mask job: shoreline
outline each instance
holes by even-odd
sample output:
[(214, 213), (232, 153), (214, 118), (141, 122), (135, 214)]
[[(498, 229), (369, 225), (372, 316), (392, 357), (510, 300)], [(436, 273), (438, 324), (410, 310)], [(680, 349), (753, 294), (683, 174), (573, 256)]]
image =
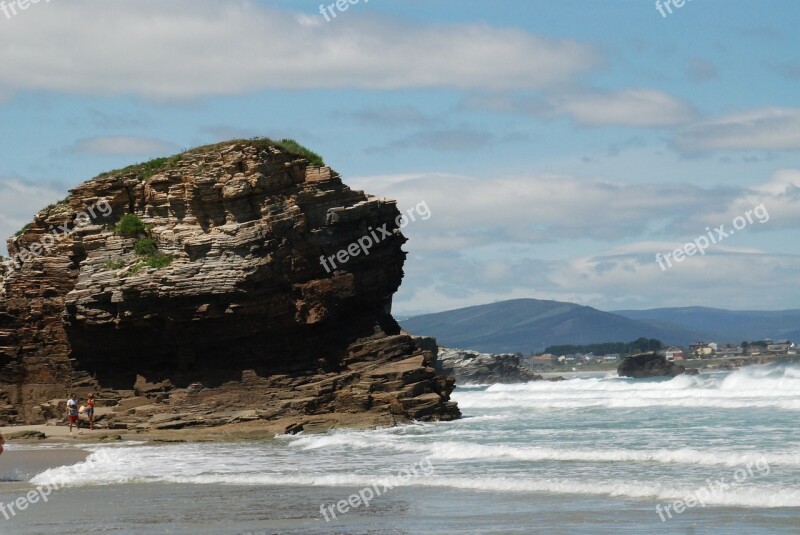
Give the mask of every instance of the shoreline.
[[(1, 426), (0, 430), (12, 452), (15, 446), (62, 444), (78, 447), (84, 445), (132, 442), (161, 443), (205, 442), (227, 442), (261, 440), (272, 440), (279, 435), (302, 433), (307, 434), (314, 434), (337, 429), (375, 429), (391, 427), (405, 422), (393, 422), (356, 413), (354, 414), (331, 414), (329, 418), (313, 417), (299, 422), (296, 418), (267, 421), (238, 422), (215, 426), (201, 427), (185, 427), (177, 429), (155, 429), (137, 430), (96, 428), (92, 431), (82, 427), (80, 434), (76, 430), (71, 435), (67, 424), (59, 425), (37, 424), (33, 425)], [(32, 434), (27, 437), (18, 437), (20, 433)]]

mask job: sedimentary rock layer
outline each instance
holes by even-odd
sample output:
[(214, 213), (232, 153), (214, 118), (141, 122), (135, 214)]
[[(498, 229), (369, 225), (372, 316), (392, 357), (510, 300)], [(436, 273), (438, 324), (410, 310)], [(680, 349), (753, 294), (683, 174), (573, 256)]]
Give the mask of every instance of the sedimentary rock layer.
[[(365, 424), (458, 418), (457, 405), (449, 400), (454, 380), (438, 375), (430, 366), (433, 356), (400, 330), (390, 313), (392, 297), (402, 281), (404, 256), (395, 203), (349, 189), (329, 167), (311, 167), (306, 159), (265, 140), (230, 142), (189, 151), (173, 158), (100, 175), (72, 190), (68, 200), (40, 211), (27, 229), (7, 243), (12, 257), (25, 260), (5, 267), (0, 293), (0, 422), (40, 423), (63, 415), (61, 404), (70, 389), (83, 397), (91, 391), (100, 392), (103, 419), (113, 426), (133, 428), (227, 423), (248, 410), (246, 419), (283, 420), (294, 430), (310, 417), (363, 414)], [(319, 257), (335, 255), (366, 235), (381, 237), (367, 250), (324, 268)], [(134, 214), (147, 227), (130, 236), (114, 230), (124, 214)], [(142, 240), (152, 240), (161, 263), (141, 254)], [(38, 255), (25, 253), (41, 242), (48, 246)]]

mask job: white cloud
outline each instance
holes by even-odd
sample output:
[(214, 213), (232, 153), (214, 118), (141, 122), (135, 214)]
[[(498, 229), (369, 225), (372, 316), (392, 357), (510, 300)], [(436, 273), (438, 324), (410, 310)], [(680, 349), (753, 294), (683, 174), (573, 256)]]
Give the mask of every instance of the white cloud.
[(5, 22), (0, 37), (0, 57), (4, 58), (0, 75), (0, 92), (39, 90), (106, 95), (135, 94), (157, 99), (178, 99), (210, 95), (237, 94), (265, 89), (342, 88), (392, 89), (447, 87), (496, 90), (537, 88), (563, 83), (593, 67), (599, 59), (591, 47), (574, 41), (545, 38), (516, 29), (496, 28), (484, 24), (418, 25), (381, 19), (365, 4), (330, 23), (316, 24), (309, 15), (269, 8), (249, 0), (193, 0), (114, 2), (103, 0), (74, 0), (41, 4)]
[(724, 116), (695, 124), (676, 135), (673, 144), (678, 150), (686, 154), (697, 154), (716, 151), (754, 151), (758, 150), (779, 151), (793, 151), (800, 150), (800, 109), (769, 107)]
[(769, 181), (755, 186), (748, 189), (739, 196), (727, 208), (724, 217), (720, 222), (732, 221), (734, 217), (742, 216), (749, 211), (754, 213), (753, 219), (758, 222), (755, 209), (763, 204), (763, 209), (757, 213), (767, 212), (768, 220), (763, 223), (753, 224), (753, 228), (800, 228), (800, 169), (783, 169), (775, 172)]
[(474, 109), (486, 109), (502, 113), (525, 114), (533, 115), (543, 119), (550, 119), (562, 116), (568, 116), (580, 125), (589, 126), (661, 127), (684, 124), (693, 119), (696, 113), (690, 104), (664, 92), (646, 88), (628, 88), (615, 91), (587, 90), (576, 92), (558, 93), (547, 96), (537, 95), (519, 96), (501, 95), (469, 97), (464, 103), (464, 107)]
[(658, 90), (634, 88), (610, 92), (593, 92), (566, 97), (557, 102), (557, 108), (573, 117), (578, 123), (589, 126), (614, 125), (636, 127), (653, 127), (668, 126), (685, 123), (693, 118), (694, 112), (689, 104)]
[(157, 139), (133, 136), (100, 136), (77, 141), (74, 146), (74, 150), (78, 152), (99, 155), (146, 155), (163, 154), (178, 151), (178, 146), (169, 142)]
[[(400, 210), (406, 210), (425, 200), (432, 217), (406, 226), (403, 231), (409, 238), (405, 281), (394, 302), (399, 314), (428, 312), (520, 297), (531, 297), (571, 301), (606, 309), (694, 305), (729, 307), (795, 308), (794, 298), (785, 291), (800, 282), (800, 256), (777, 254), (753, 247), (753, 232), (768, 232), (800, 227), (800, 170), (788, 169), (777, 172), (762, 183), (748, 188), (702, 187), (685, 184), (645, 184), (606, 179), (555, 175), (524, 175), (493, 178), (436, 174), (400, 175), (346, 178), (346, 183), (373, 194), (397, 199)], [(705, 228), (723, 224), (731, 231), (733, 219), (764, 203), (770, 218), (762, 224), (757, 211), (747, 228), (748, 238), (740, 241), (739, 234), (711, 247), (704, 256), (694, 256), (663, 273), (654, 259), (657, 252), (663, 255), (706, 233)]]
[(609, 309), (617, 307), (687, 306), (700, 304), (725, 308), (796, 308), (794, 300), (784, 295), (786, 288), (795, 287), (800, 281), (800, 255), (776, 255), (750, 249), (738, 249), (720, 245), (708, 250), (705, 256), (695, 255), (663, 272), (655, 261), (655, 253), (669, 250), (670, 243), (645, 245), (639, 252), (629, 253), (613, 250), (600, 255), (573, 259), (563, 263), (549, 274), (554, 290), (588, 296), (580, 301)]
[[(655, 253), (669, 251), (675, 245), (669, 242), (641, 242), (587, 256), (579, 256), (558, 261), (538, 259), (532, 249), (529, 258), (518, 260), (479, 259), (466, 254), (434, 259), (410, 255), (406, 265), (407, 276), (394, 302), (394, 310), (402, 316), (451, 309), (509, 299), (528, 297), (573, 302), (606, 310), (698, 305), (739, 309), (782, 309), (797, 308), (796, 297), (786, 289), (800, 286), (800, 255), (772, 254), (750, 248), (738, 248), (721, 245), (709, 250), (705, 256), (695, 255), (663, 272), (656, 262)], [(497, 279), (498, 263), (502, 263), (505, 276)], [(429, 276), (418, 276), (420, 270), (434, 272)], [(446, 279), (436, 277), (435, 272), (448, 274)]]
[(722, 212), (730, 201), (738, 195), (738, 189), (708, 189), (685, 184), (637, 184), (602, 178), (587, 178), (550, 174), (531, 174), (485, 178), (439, 174), (414, 175), (362, 177), (346, 178), (347, 183), (372, 194), (397, 199), (400, 208), (413, 206), (420, 201), (426, 201), (434, 215), (427, 222), (407, 227), (406, 231), (415, 241), (417, 247), (427, 250), (443, 250), (458, 251), (466, 247), (477, 247), (495, 243), (540, 243), (564, 240), (593, 240), (609, 242), (625, 239), (632, 240), (660, 230), (675, 228), (694, 213)]

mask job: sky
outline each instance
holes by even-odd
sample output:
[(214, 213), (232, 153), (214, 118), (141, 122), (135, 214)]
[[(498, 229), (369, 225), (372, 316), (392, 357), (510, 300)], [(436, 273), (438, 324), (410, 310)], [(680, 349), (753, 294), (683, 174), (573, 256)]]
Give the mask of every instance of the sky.
[(42, 0), (23, 9), (7, 0), (0, 11), (0, 236), (12, 236), (41, 208), (66, 196), (69, 189), (104, 171), (226, 139), (259, 136), (294, 138), (322, 155), (350, 187), (397, 200), (401, 212), (426, 204), (431, 217), (407, 224), (405, 280), (393, 303), (396, 315), (405, 316), (523, 297), (574, 302), (606, 310), (698, 305), (734, 309), (797, 309), (800, 283), (800, 49), (797, 45), (800, 1), (689, 0), (679, 7), (642, 0), (589, 1), (353, 0), (344, 10), (307, 0)]

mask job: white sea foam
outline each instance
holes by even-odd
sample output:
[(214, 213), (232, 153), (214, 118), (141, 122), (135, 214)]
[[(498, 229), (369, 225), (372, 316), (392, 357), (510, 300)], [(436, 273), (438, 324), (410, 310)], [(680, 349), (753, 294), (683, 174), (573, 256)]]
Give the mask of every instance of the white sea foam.
[[(800, 507), (800, 455), (790, 432), (794, 416), (789, 412), (752, 412), (753, 407), (796, 410), (800, 399), (800, 371), (796, 367), (766, 366), (701, 376), (682, 376), (669, 380), (634, 381), (609, 376), (512, 385), (498, 385), (459, 393), (459, 403), (475, 417), (448, 423), (421, 423), (379, 430), (341, 430), (324, 434), (283, 436), (274, 441), (239, 444), (204, 444), (93, 446), (87, 462), (46, 471), (33, 479), (33, 484), (100, 485), (149, 483), (323, 486), (358, 488), (368, 486), (427, 456), (435, 467), (435, 474), (400, 484), (493, 492), (580, 494), (659, 502), (682, 499), (704, 485), (706, 476), (714, 480), (759, 461), (772, 468), (768, 475), (745, 483), (709, 500), (708, 504), (745, 507)], [(723, 421), (715, 422), (713, 409), (699, 413), (692, 426), (673, 428), (668, 407), (742, 409)], [(590, 408), (585, 411), (547, 411), (554, 407)], [(645, 409), (620, 416), (617, 407)]]
[(483, 391), (456, 392), (454, 396), (462, 409), (534, 408), (543, 409), (571, 409), (589, 407), (624, 408), (673, 407), (700, 408), (773, 408), (790, 411), (800, 411), (800, 372), (797, 368), (771, 365), (746, 367), (729, 374), (712, 374), (696, 376), (680, 376), (667, 380), (633, 380), (615, 377), (593, 378), (580, 378), (557, 382), (540, 381), (510, 385), (494, 385)]
[[(85, 464), (49, 470), (33, 480), (33, 484), (93, 485), (145, 483), (218, 484), (264, 486), (322, 486), (355, 488), (368, 487), (388, 480), (394, 487), (434, 487), (505, 493), (531, 493), (574, 494), (606, 496), (638, 500), (666, 501), (680, 499), (694, 493), (703, 483), (695, 485), (638, 481), (545, 478), (440, 476), (435, 474), (427, 477), (397, 478), (390, 472), (366, 474), (334, 472), (322, 473), (266, 473), (262, 471), (236, 472), (210, 462), (208, 458), (189, 461), (163, 456), (159, 462), (141, 463), (146, 456), (126, 455), (126, 450), (118, 449), (95, 452)], [(800, 507), (800, 489), (761, 485), (753, 483), (727, 490), (708, 499), (706, 504), (748, 507)]]
[(340, 433), (328, 435), (311, 435), (293, 440), (294, 446), (307, 450), (321, 449), (330, 452), (337, 450), (383, 450), (424, 455), (432, 459), (453, 460), (481, 460), (506, 459), (522, 461), (606, 462), (633, 463), (661, 463), (691, 466), (743, 466), (762, 458), (772, 466), (787, 466), (800, 467), (800, 453), (783, 453), (765, 454), (759, 451), (732, 452), (728, 449), (712, 449), (700, 450), (687, 448), (640, 450), (618, 448), (612, 449), (586, 448), (557, 448), (512, 444), (484, 444), (461, 441), (410, 442), (380, 437)]

